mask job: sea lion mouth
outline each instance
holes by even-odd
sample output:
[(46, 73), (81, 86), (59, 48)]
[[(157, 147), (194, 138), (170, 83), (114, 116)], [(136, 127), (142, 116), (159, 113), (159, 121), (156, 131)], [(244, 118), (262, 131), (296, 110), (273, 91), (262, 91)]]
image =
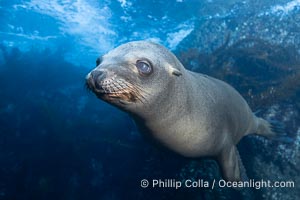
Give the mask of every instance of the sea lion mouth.
[(133, 84), (128, 81), (118, 77), (115, 75), (111, 76), (113, 77), (106, 77), (102, 80), (100, 81), (94, 80), (91, 76), (87, 79), (86, 84), (87, 88), (97, 95), (97, 97), (105, 101), (110, 102), (118, 102), (122, 104), (127, 104), (137, 102), (139, 99), (142, 103), (142, 97), (140, 88)]

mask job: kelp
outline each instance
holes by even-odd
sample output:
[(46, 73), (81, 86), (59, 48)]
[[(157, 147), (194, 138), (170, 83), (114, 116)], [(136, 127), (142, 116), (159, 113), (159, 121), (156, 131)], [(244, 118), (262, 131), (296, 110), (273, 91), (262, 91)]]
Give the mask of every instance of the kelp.
[(231, 44), (230, 35), (227, 35), (224, 42), (221, 46), (210, 53), (201, 52), (197, 49), (191, 49), (186, 52), (179, 53), (179, 58), (187, 68), (198, 72), (205, 73), (211, 76), (218, 78), (227, 82), (233, 86), (246, 98), (253, 109), (257, 109), (262, 106), (268, 106), (281, 101), (291, 100), (296, 97), (300, 87), (300, 55), (296, 48), (292, 46), (285, 46), (271, 43), (267, 41), (257, 38), (244, 38)]

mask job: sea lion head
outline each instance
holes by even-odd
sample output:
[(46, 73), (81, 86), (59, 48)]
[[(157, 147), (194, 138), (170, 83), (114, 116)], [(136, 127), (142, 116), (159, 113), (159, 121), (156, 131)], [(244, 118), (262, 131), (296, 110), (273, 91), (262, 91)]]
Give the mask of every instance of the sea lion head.
[(107, 102), (124, 110), (135, 113), (142, 112), (153, 109), (158, 104), (168, 97), (168, 93), (171, 92), (171, 88), (175, 86), (174, 81), (183, 75), (184, 68), (173, 54), (164, 47), (155, 43), (143, 41), (136, 41), (124, 44), (112, 50), (103, 56), (97, 59), (95, 68), (87, 75), (86, 80), (87, 87), (97, 95), (97, 97)]

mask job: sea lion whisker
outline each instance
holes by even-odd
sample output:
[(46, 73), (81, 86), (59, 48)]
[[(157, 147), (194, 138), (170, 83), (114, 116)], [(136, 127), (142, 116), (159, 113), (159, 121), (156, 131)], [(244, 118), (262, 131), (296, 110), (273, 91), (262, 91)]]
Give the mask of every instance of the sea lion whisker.
[(135, 87), (147, 95), (150, 95), (150, 93), (148, 92), (142, 87), (138, 84), (133, 84), (134, 86)]
[(143, 96), (141, 92), (144, 92), (140, 89), (135, 87), (133, 87), (134, 91), (137, 95), (138, 96), (142, 98), (140, 99), (143, 99), (147, 102), (146, 98)]
[[(132, 85), (132, 83), (130, 86), (130, 83), (124, 83), (130, 90), (131, 92), (135, 94), (135, 96), (138, 100), (144, 104), (146, 103), (142, 100), (142, 99), (146, 100), (142, 94), (141, 94), (140, 90)], [(140, 98), (141, 97), (143, 98)]]
[(143, 97), (137, 89), (133, 87), (128, 84), (126, 84), (127, 87), (130, 94), (134, 96), (134, 98), (135, 98), (141, 102), (142, 104), (146, 104), (145, 103), (141, 97)]
[(146, 91), (145, 91), (140, 87), (137, 85), (130, 83), (125, 85), (129, 86), (128, 87), (132, 88), (137, 91), (145, 92), (146, 94)]
[(146, 95), (150, 94), (144, 91), (144, 90), (140, 88), (137, 88), (135, 89), (137, 93), (138, 93), (141, 98), (142, 98), (147, 102), (148, 102), (147, 98), (142, 94), (144, 93)]
[[(117, 85), (117, 83), (116, 85), (113, 81), (112, 84), (111, 82), (112, 86), (113, 93), (117, 93), (119, 91)], [(116, 89), (118, 90), (115, 90)]]
[(143, 104), (145, 104), (143, 100), (138, 96), (136, 94), (135, 98), (141, 102)]
[(139, 99), (138, 95), (136, 93), (133, 88), (127, 87), (127, 92), (126, 92), (130, 97), (134, 97), (135, 99)]

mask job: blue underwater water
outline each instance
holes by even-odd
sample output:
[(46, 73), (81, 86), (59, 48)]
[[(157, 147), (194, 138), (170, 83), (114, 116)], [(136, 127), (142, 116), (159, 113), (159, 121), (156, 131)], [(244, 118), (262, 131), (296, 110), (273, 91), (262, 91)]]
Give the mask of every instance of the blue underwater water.
[[(0, 0), (0, 200), (49, 200), (58, 199), (73, 200), (85, 199), (89, 200), (152, 199), (300, 199), (300, 67), (300, 0), (261, 1), (257, 0), (231, 0), (227, 1), (215, 0), (151, 0), (147, 1), (137, 0)], [(180, 181), (201, 179), (210, 183), (222, 179), (217, 163), (209, 158), (188, 159), (152, 145), (141, 136), (133, 121), (127, 114), (100, 100), (85, 88), (85, 75), (95, 67), (96, 58), (117, 46), (133, 40), (147, 40), (159, 43), (170, 49), (188, 69), (210, 75), (228, 82), (240, 92), (257, 115), (266, 119), (280, 121), (284, 126), (286, 140), (270, 140), (256, 136), (247, 136), (239, 143), (238, 148), (249, 178), (254, 180), (291, 181), (295, 183), (293, 187), (267, 187), (238, 190), (226, 187), (164, 188), (141, 188), (141, 180), (166, 179)]]

